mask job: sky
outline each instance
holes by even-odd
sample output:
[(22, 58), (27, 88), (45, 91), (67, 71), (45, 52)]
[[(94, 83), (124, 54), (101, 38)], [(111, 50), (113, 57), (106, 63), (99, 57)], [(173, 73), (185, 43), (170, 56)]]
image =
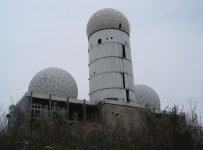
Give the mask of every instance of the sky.
[(15, 103), (19, 100), (28, 89), (29, 83), (34, 75), (39, 71), (48, 67), (58, 67), (67, 70), (75, 79), (77, 83), (79, 92), (78, 99), (89, 99), (88, 64), (88, 42), (86, 32), (86, 26), (89, 19), (96, 11), (105, 8), (112, 8), (117, 9), (123, 13), (129, 20), (131, 28), (130, 39), (134, 78), (135, 84), (144, 84), (153, 88), (159, 95), (161, 102), (161, 108), (164, 109), (168, 106), (172, 107), (175, 104), (181, 108), (183, 105), (187, 112), (191, 102), (197, 105), (197, 113), (203, 115), (203, 0), (147, 0), (96, 0), (76, 0), (72, 1), (66, 0), (34, 0), (30, 1), (24, 0), (0, 0), (0, 107), (6, 110), (10, 104)]

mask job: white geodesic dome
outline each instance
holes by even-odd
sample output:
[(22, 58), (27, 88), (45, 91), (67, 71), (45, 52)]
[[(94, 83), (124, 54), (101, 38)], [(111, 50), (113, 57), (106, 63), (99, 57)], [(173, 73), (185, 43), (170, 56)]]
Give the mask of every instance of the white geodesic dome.
[(40, 71), (33, 77), (29, 85), (28, 91), (31, 92), (31, 91), (34, 93), (46, 95), (50, 95), (50, 94), (54, 96), (64, 97), (77, 98), (78, 92), (77, 84), (76, 83), (73, 77), (66, 71), (62, 69), (58, 68), (48, 68)]
[(135, 95), (135, 99), (136, 103), (148, 108), (150, 108), (150, 110), (160, 111), (160, 99), (158, 95), (155, 90), (150, 87), (145, 85), (138, 84), (134, 86)]
[(100, 10), (93, 14), (91, 18), (89, 20), (87, 26), (87, 35), (88, 37), (95, 32), (104, 29), (113, 28), (122, 30), (129, 34), (130, 34), (130, 26), (128, 21), (126, 17), (122, 13), (115, 9), (110, 8), (107, 8)]

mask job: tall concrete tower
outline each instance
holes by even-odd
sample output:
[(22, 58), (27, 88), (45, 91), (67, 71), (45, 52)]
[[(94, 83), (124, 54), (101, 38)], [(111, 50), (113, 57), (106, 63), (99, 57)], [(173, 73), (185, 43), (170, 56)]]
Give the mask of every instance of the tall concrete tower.
[(108, 8), (100, 10), (94, 14), (89, 20), (87, 26), (87, 33), (89, 45), (88, 47), (89, 59), (89, 83), (90, 87), (89, 92), (90, 100), (101, 100), (106, 99), (117, 100), (121, 100), (126, 102), (130, 102), (135, 100), (134, 87), (134, 83), (132, 65), (130, 45), (130, 26), (128, 21), (126, 17), (120, 12), (117, 10)]

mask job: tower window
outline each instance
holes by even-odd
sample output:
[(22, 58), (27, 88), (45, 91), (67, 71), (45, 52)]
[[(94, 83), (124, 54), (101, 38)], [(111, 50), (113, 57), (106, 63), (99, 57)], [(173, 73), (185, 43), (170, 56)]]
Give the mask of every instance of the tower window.
[(123, 82), (123, 86), (125, 89), (125, 77), (124, 73), (121, 73)]
[(130, 102), (129, 95), (129, 90), (126, 90), (126, 98), (127, 102)]
[(118, 101), (118, 98), (115, 98), (111, 97), (113, 98), (110, 97), (108, 98), (104, 98), (106, 99)]
[(121, 23), (119, 23), (119, 28), (121, 28)]
[(113, 39), (113, 37), (110, 38)]
[(122, 54), (123, 56), (121, 57), (126, 58), (126, 56), (125, 45), (122, 45)]
[(102, 42), (102, 40), (100, 39), (98, 39), (98, 44), (101, 44)]

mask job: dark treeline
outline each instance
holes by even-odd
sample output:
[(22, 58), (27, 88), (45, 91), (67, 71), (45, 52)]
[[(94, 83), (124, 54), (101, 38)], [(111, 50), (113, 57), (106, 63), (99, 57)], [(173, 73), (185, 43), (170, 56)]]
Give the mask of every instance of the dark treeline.
[(41, 117), (36, 119), (32, 126), (32, 131), (25, 127), (28, 123), (25, 114), (16, 109), (16, 122), (14, 126), (8, 130), (7, 126), (3, 117), (5, 115), (1, 115), (0, 130), (0, 150), (43, 150), (47, 149), (60, 150), (203, 150), (203, 132), (198, 122), (196, 113), (192, 112), (190, 115), (184, 116), (177, 115), (177, 109), (175, 108), (167, 115), (161, 115), (156, 117), (152, 114), (147, 112), (142, 114), (147, 116), (147, 124), (141, 129), (137, 130), (133, 125), (126, 131), (122, 125), (122, 121), (118, 121), (115, 127), (111, 128), (102, 126), (98, 123), (92, 123), (72, 122), (68, 121), (60, 115)]

